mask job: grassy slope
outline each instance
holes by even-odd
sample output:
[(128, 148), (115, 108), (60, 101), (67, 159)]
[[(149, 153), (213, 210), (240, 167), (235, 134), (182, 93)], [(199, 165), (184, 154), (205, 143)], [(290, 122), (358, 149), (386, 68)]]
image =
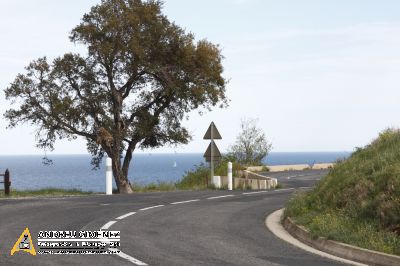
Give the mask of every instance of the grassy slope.
[(315, 235), (321, 236), (366, 248), (394, 254), (400, 255), (400, 236), (395, 233), (400, 227), (400, 130), (386, 130), (375, 140), (369, 145), (354, 152), (350, 158), (337, 164), (324, 179), (323, 178), (312, 192), (298, 195), (289, 202), (285, 214), (292, 217), (299, 223), (306, 226)]

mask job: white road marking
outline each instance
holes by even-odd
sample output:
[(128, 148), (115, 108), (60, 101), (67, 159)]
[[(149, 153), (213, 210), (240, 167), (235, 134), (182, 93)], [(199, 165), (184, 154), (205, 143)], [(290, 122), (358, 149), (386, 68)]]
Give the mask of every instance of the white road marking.
[(312, 187), (299, 187), (299, 189), (310, 189), (314, 187)]
[(117, 252), (119, 251), (119, 253), (115, 253), (115, 255), (116, 255), (136, 265), (138, 265), (144, 266), (149, 265), (137, 259), (126, 254), (119, 250), (115, 248), (109, 248), (109, 250), (113, 252)]
[(216, 199), (229, 197), (233, 197), (234, 195), (231, 194), (231, 195), (218, 196), (214, 197), (206, 198), (209, 199)]
[(241, 193), (244, 195), (250, 195), (252, 194), (265, 193), (269, 191), (256, 191), (258, 192), (253, 192)]
[(121, 220), (130, 216), (136, 213), (137, 212), (130, 212), (128, 213), (117, 218), (116, 217), (117, 220)]
[(294, 190), (296, 188), (287, 188), (289, 189), (284, 189), (272, 190), (272, 192), (286, 191), (290, 190)]
[(99, 205), (103, 206), (109, 206), (111, 204), (107, 203), (104, 203)]
[(115, 221), (110, 221), (108, 222), (99, 229), (102, 230), (106, 230), (110, 228), (108, 227), (110, 227), (115, 223), (117, 222)]
[(155, 208), (157, 208), (165, 206), (166, 205), (155, 205), (157, 206), (153, 206), (145, 208), (139, 209), (139, 211), (143, 211)]
[(174, 202), (170, 204), (174, 205), (181, 204), (193, 202), (199, 201), (199, 199), (193, 199), (195, 200), (190, 200), (178, 202)]
[(288, 176), (287, 179), (295, 178), (297, 176)]

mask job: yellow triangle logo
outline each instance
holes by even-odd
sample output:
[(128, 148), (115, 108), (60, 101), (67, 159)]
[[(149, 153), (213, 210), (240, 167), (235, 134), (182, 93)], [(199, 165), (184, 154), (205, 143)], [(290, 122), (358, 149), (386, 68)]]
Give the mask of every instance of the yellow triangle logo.
[(11, 256), (16, 252), (22, 251), (32, 254), (30, 255), (36, 256), (36, 252), (34, 246), (32, 242), (32, 238), (28, 228), (26, 228), (16, 242), (13, 247), (11, 251)]

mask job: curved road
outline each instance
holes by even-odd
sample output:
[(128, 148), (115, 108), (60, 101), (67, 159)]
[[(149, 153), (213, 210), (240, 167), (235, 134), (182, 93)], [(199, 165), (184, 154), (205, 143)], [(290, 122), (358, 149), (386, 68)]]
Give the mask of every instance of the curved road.
[[(311, 186), (327, 172), (317, 171), (296, 171), (268, 174), (277, 178), (284, 188), (279, 190), (262, 192), (220, 191), (176, 192), (126, 195), (78, 197), (44, 199), (0, 200), (0, 265), (132, 265), (144, 263), (150, 265), (340, 265), (339, 263), (308, 253), (276, 238), (264, 225), (265, 217), (274, 211), (283, 207), (294, 191), (304, 189)], [(33, 257), (23, 252), (18, 252), (13, 257), (9, 255), (11, 248), (25, 228), (29, 226), (35, 245), (39, 230), (98, 230), (105, 225), (111, 230), (121, 230), (121, 255), (40, 255)]]

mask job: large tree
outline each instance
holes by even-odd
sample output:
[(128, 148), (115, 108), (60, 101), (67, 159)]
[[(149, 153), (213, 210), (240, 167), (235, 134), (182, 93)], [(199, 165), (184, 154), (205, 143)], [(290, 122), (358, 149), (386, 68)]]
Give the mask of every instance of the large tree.
[(124, 0), (103, 0), (100, 4), (93, 7), (90, 12), (84, 15), (81, 23), (72, 30), (70, 37), (71, 41), (85, 45), (88, 51), (85, 56), (69, 53), (50, 62), (44, 57), (30, 63), (25, 74), (19, 74), (5, 91), (6, 98), (12, 101), (16, 107), (6, 111), (5, 116), (13, 127), (21, 123), (29, 123), (37, 127), (37, 146), (46, 150), (52, 150), (56, 139), (74, 139), (79, 136), (87, 139), (87, 149), (93, 155), (92, 164), (98, 167), (105, 154), (112, 158), (113, 173), (118, 190), (122, 193), (131, 193), (132, 189), (128, 179), (128, 172), (133, 153), (136, 148), (153, 148), (169, 144), (186, 144), (190, 139), (190, 135), (181, 122), (189, 112), (195, 109), (210, 109), (215, 106), (226, 106), (225, 86), (226, 82), (222, 76), (223, 68), (221, 62), (222, 58), (219, 47), (205, 40), (195, 41), (194, 36), (168, 20), (161, 12), (162, 5), (160, 1)]

